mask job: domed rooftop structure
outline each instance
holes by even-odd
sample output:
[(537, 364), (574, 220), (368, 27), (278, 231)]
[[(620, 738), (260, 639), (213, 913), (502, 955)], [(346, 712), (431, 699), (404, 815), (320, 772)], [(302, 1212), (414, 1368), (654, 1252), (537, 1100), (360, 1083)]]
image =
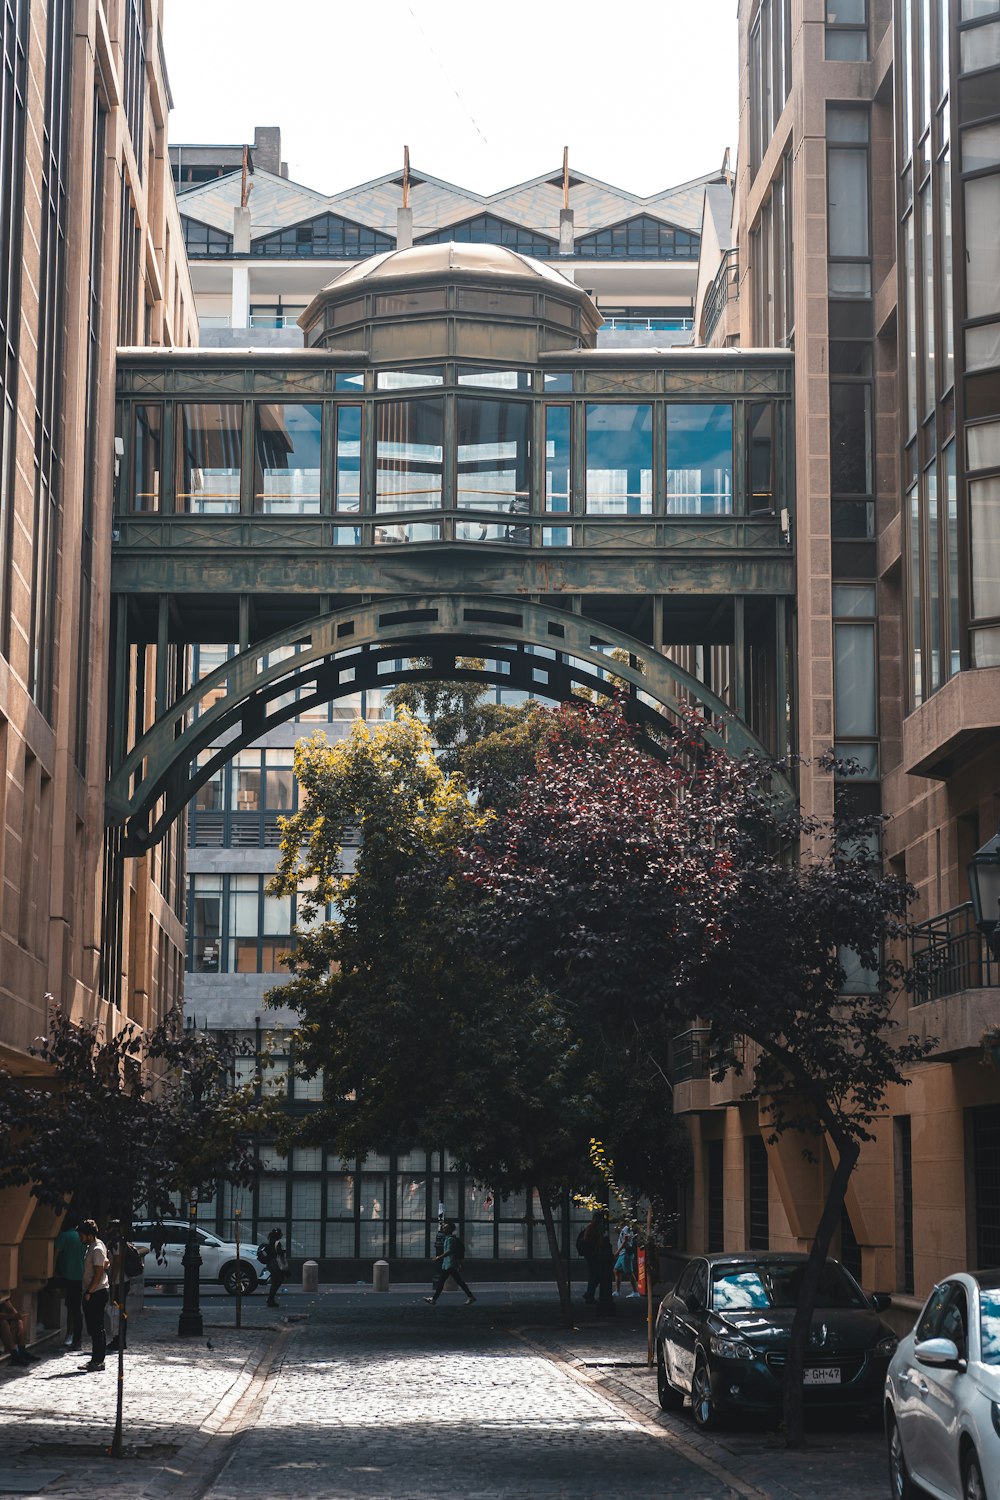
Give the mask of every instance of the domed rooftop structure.
[(594, 346), (602, 318), (589, 294), (552, 266), (502, 245), (446, 242), (421, 245), (381, 253), (346, 268), (316, 295), (299, 320), (308, 346), (366, 351), (374, 362), (458, 358), (532, 362), (542, 352)]

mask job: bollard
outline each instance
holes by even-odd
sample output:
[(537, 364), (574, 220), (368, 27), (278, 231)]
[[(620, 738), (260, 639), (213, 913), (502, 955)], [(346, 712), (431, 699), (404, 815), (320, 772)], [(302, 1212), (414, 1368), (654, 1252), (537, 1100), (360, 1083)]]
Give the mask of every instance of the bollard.
[(377, 1293), (384, 1293), (389, 1291), (389, 1263), (384, 1260), (379, 1260), (374, 1263), (373, 1270), (373, 1291)]
[(314, 1260), (307, 1260), (303, 1263), (302, 1272), (302, 1289), (304, 1293), (316, 1293), (318, 1289), (318, 1277), (319, 1269), (318, 1262)]

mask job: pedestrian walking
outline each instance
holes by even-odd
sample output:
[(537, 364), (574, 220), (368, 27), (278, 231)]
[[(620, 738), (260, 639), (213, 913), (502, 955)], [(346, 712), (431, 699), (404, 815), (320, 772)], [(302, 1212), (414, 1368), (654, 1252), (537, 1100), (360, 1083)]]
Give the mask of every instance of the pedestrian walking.
[(464, 1244), (457, 1232), (455, 1222), (449, 1221), (443, 1226), (445, 1238), (440, 1258), (441, 1268), (432, 1295), (424, 1298), (425, 1302), (435, 1304), (442, 1292), (450, 1276), (466, 1294), (466, 1305), (472, 1304), (477, 1300), (464, 1280), (461, 1274), (465, 1251)]
[(635, 1233), (628, 1224), (624, 1224), (619, 1234), (614, 1269), (616, 1295), (622, 1296), (622, 1277), (628, 1277), (632, 1288), (631, 1296), (638, 1297), (637, 1270), (637, 1245)]
[(67, 1326), (64, 1347), (74, 1350), (81, 1348), (83, 1323), (82, 1308), (82, 1283), (84, 1263), (87, 1252), (78, 1232), (77, 1221), (75, 1217), (67, 1220), (55, 1243), (55, 1270), (61, 1284), (65, 1305)]
[(143, 1274), (143, 1253), (124, 1237), (120, 1220), (111, 1220), (108, 1225), (107, 1246), (109, 1255), (110, 1297), (108, 1316), (106, 1320), (110, 1337), (107, 1346), (107, 1352), (117, 1352), (120, 1345), (123, 1350), (127, 1348), (127, 1333), (128, 1317), (127, 1302), (135, 1280), (141, 1281)]
[(83, 1315), (92, 1344), (91, 1359), (84, 1368), (91, 1372), (104, 1371), (106, 1347), (105, 1316), (109, 1299), (109, 1258), (106, 1245), (99, 1237), (97, 1223), (91, 1219), (85, 1219), (79, 1227), (79, 1235), (86, 1249), (82, 1280)]
[(590, 1304), (595, 1304), (600, 1283), (601, 1239), (602, 1238), (603, 1216), (600, 1211), (595, 1211), (589, 1223), (579, 1233), (576, 1243), (577, 1251), (587, 1264), (588, 1283), (582, 1300)]
[(9, 1295), (0, 1298), (0, 1343), (5, 1351), (10, 1355), (10, 1364), (24, 1366), (32, 1362), (32, 1357), (28, 1352), (25, 1345), (26, 1331), (26, 1320)]
[(277, 1307), (277, 1294), (283, 1282), (287, 1279), (288, 1267), (288, 1259), (282, 1240), (282, 1231), (278, 1226), (270, 1231), (266, 1245), (266, 1255), (263, 1260), (270, 1274), (267, 1306)]

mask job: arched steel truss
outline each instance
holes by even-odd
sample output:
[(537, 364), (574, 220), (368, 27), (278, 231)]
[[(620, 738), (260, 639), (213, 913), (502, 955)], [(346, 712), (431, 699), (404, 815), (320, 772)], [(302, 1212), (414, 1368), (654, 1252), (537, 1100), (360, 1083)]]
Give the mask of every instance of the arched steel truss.
[[(106, 822), (124, 829), (122, 853), (137, 856), (159, 841), (200, 786), (237, 753), (271, 729), (307, 709), (363, 689), (431, 679), (481, 680), (564, 701), (581, 686), (605, 695), (627, 683), (631, 717), (641, 724), (678, 723), (683, 702), (698, 706), (705, 716), (704, 738), (735, 756), (769, 753), (747, 726), (698, 680), (646, 644), (573, 613), (501, 596), (436, 595), (387, 598), (326, 614), (259, 641), (198, 682), (153, 725), (111, 775), (106, 794)], [(484, 660), (482, 670), (457, 665), (464, 657)], [(618, 651), (612, 670), (618, 683), (608, 681), (609, 654)], [(198, 755), (214, 747), (216, 752), (198, 765)], [(293, 688), (299, 691), (293, 702), (281, 701)]]

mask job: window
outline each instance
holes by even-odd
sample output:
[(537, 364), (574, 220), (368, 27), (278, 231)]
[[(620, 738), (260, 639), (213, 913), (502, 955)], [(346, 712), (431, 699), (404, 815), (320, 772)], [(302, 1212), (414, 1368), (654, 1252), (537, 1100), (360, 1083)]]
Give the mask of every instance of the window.
[(538, 258), (547, 258), (558, 254), (558, 241), (541, 235), (523, 226), (513, 224), (487, 213), (454, 224), (428, 235), (420, 236), (418, 244), (450, 243), (474, 243), (503, 245), (519, 253)]
[(912, 1171), (912, 1136), (910, 1115), (896, 1117), (893, 1121), (894, 1145), (894, 1176), (896, 1219), (897, 1284), (903, 1292), (912, 1293), (914, 1288), (913, 1190)]
[(362, 406), (342, 405), (336, 408), (337, 437), (336, 444), (335, 508), (339, 512), (357, 512), (361, 509)]
[(759, 1134), (748, 1138), (746, 1143), (747, 1161), (747, 1244), (750, 1249), (769, 1250), (769, 1176), (766, 1144)]
[(530, 469), (530, 440), (532, 407), (525, 403), (459, 398), (457, 404), (457, 504), (460, 509), (480, 508), (515, 513), (531, 510)]
[(181, 221), (187, 255), (192, 258), (217, 257), (230, 257), (233, 249), (232, 235), (183, 215)]
[(970, 480), (969, 487), (972, 572), (972, 615), (979, 620), (1000, 618), (1000, 476)]
[(752, 512), (768, 512), (773, 510), (775, 502), (773, 436), (774, 412), (772, 403), (751, 404), (749, 415), (748, 439), (749, 453), (749, 476), (750, 480), (748, 509)]
[(571, 510), (571, 424), (572, 412), (570, 406), (546, 406), (545, 412), (545, 509), (552, 512), (567, 512)]
[(159, 403), (136, 405), (133, 411), (132, 446), (132, 479), (130, 501), (130, 509), (137, 512), (156, 511), (160, 509), (162, 462), (162, 443), (163, 409)]
[(319, 404), (260, 404), (255, 409), (254, 509), (259, 512), (285, 515), (318, 512), (320, 507), (322, 408)]
[(713, 405), (687, 403), (667, 405), (667, 465), (666, 474), (667, 514), (725, 515), (732, 511), (733, 455), (733, 414), (731, 405)]
[(586, 408), (586, 505), (589, 513), (611, 515), (652, 514), (652, 476), (653, 462), (652, 409), (649, 405), (617, 404), (588, 404)]
[(847, 494), (870, 494), (872, 490), (872, 439), (871, 386), (867, 383), (848, 384), (830, 381), (830, 442), (831, 492), (836, 495)]
[(238, 512), (240, 507), (243, 408), (241, 404), (180, 404), (177, 408), (178, 430), (176, 510), (198, 514), (217, 514)]
[(791, 0), (761, 0), (756, 20), (750, 32), (749, 61), (750, 166), (752, 174), (756, 172), (782, 112), (791, 87)]
[(830, 105), (827, 109), (828, 271), (829, 297), (866, 297), (871, 295), (868, 140), (869, 136), (869, 118), (867, 110)]
[(221, 875), (196, 874), (191, 877), (190, 921), (192, 942), (190, 956), (191, 972), (200, 973), (218, 972), (222, 966), (221, 958), (223, 879)]
[(379, 231), (331, 213), (326, 213), (308, 221), (285, 228), (255, 240), (252, 247), (255, 254), (279, 258), (312, 257), (362, 259), (395, 249), (395, 239)]
[(390, 401), (376, 407), (376, 511), (412, 511), (441, 506), (443, 494), (444, 428), (444, 408), (442, 400)]
[(647, 215), (641, 215), (580, 237), (575, 241), (574, 254), (584, 258), (607, 259), (669, 259), (688, 260), (697, 259), (700, 248), (700, 237), (698, 233), (671, 225)]
[(964, 185), (966, 228), (966, 273), (967, 317), (980, 318), (1000, 312), (1000, 240), (995, 229), (1000, 220), (1000, 174), (970, 179)]
[(868, 56), (868, 27), (867, 0), (826, 0), (826, 59), (831, 60), (866, 60)]
[(878, 777), (877, 724), (876, 591), (874, 584), (834, 583), (832, 600), (835, 664), (835, 750), (839, 759), (858, 763), (852, 775), (866, 780)]
[(2, 74), (0, 81), (0, 288), (0, 652), (9, 653), (12, 522), (12, 489), (14, 480), (15, 442), (21, 296), (24, 173), (26, 164), (25, 135), (26, 108), (25, 93), (30, 0), (4, 0), (0, 8), (0, 67)]
[(124, 108), (135, 159), (141, 173), (145, 156), (143, 133), (146, 83), (145, 21), (143, 0), (125, 0), (122, 91)]

